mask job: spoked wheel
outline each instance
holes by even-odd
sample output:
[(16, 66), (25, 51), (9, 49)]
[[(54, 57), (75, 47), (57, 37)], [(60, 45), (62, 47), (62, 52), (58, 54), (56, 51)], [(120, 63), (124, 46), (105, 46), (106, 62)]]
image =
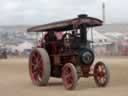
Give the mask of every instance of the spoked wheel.
[(95, 66), (94, 67), (94, 79), (96, 83), (99, 87), (104, 87), (108, 84), (110, 77), (109, 71), (107, 66), (102, 62), (97, 62)]
[(68, 63), (64, 65), (62, 69), (62, 77), (64, 85), (66, 89), (71, 90), (75, 89), (77, 84), (78, 78), (77, 70), (76, 69), (74, 65), (70, 63)]
[(35, 48), (30, 55), (29, 60), (29, 72), (31, 79), (33, 83), (34, 84), (39, 86), (43, 85), (47, 85), (50, 75), (51, 68), (50, 63), (49, 57), (46, 51), (44, 50), (46, 49), (40, 48)]

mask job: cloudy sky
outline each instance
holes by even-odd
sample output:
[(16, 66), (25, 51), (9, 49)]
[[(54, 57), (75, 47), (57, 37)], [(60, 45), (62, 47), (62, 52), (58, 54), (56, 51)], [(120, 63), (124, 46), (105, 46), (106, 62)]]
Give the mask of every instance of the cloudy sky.
[[(30, 25), (37, 24), (41, 24), (59, 20), (61, 20), (69, 18), (76, 17), (77, 14), (85, 13), (89, 15), (90, 16), (96, 17), (102, 19), (102, 0), (0, 0), (0, 22), (1, 22), (0, 25), (8, 25), (25, 24), (27, 25), (32, 24)], [(128, 23), (128, 0), (106, 0), (106, 23)]]

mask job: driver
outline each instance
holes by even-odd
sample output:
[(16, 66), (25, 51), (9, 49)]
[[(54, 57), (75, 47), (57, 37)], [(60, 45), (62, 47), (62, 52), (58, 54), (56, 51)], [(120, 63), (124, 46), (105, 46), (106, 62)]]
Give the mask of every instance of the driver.
[(53, 31), (49, 31), (45, 36), (44, 38), (46, 43), (46, 45), (45, 46), (49, 54), (53, 54), (57, 52), (56, 46), (56, 42), (53, 41), (57, 41), (57, 38), (54, 32)]
[(54, 32), (53, 31), (49, 31), (45, 36), (44, 38), (46, 42), (52, 41), (56, 41), (57, 39), (57, 38)]

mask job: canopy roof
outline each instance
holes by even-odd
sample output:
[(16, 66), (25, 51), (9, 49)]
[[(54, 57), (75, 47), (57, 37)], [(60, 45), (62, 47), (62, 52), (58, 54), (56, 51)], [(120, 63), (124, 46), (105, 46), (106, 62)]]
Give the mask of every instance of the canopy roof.
[(27, 31), (30, 32), (37, 32), (52, 31), (62, 31), (71, 30), (75, 27), (77, 26), (77, 28), (78, 28), (80, 24), (86, 24), (87, 27), (91, 27), (100, 26), (102, 25), (102, 21), (96, 18), (90, 17), (89, 17), (86, 15), (80, 15), (76, 18), (67, 20), (56, 22), (51, 23), (42, 25), (39, 25), (28, 29)]

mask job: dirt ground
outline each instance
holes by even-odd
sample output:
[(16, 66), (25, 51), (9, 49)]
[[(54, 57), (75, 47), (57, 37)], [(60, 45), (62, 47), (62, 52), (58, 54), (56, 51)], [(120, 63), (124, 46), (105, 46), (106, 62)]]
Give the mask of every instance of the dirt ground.
[(0, 96), (128, 96), (128, 57), (104, 57), (101, 59), (102, 58), (97, 58), (97, 60), (101, 60), (105, 62), (108, 66), (110, 70), (111, 78), (110, 82), (108, 86), (104, 88), (98, 88), (95, 83), (93, 78), (82, 78), (78, 81), (78, 85), (76, 89), (77, 90), (69, 91), (65, 90), (61, 79), (51, 78), (50, 79), (49, 85), (45, 87), (38, 87), (33, 85), (29, 77), (28, 70), (27, 58), (14, 58), (6, 60), (0, 60)]

